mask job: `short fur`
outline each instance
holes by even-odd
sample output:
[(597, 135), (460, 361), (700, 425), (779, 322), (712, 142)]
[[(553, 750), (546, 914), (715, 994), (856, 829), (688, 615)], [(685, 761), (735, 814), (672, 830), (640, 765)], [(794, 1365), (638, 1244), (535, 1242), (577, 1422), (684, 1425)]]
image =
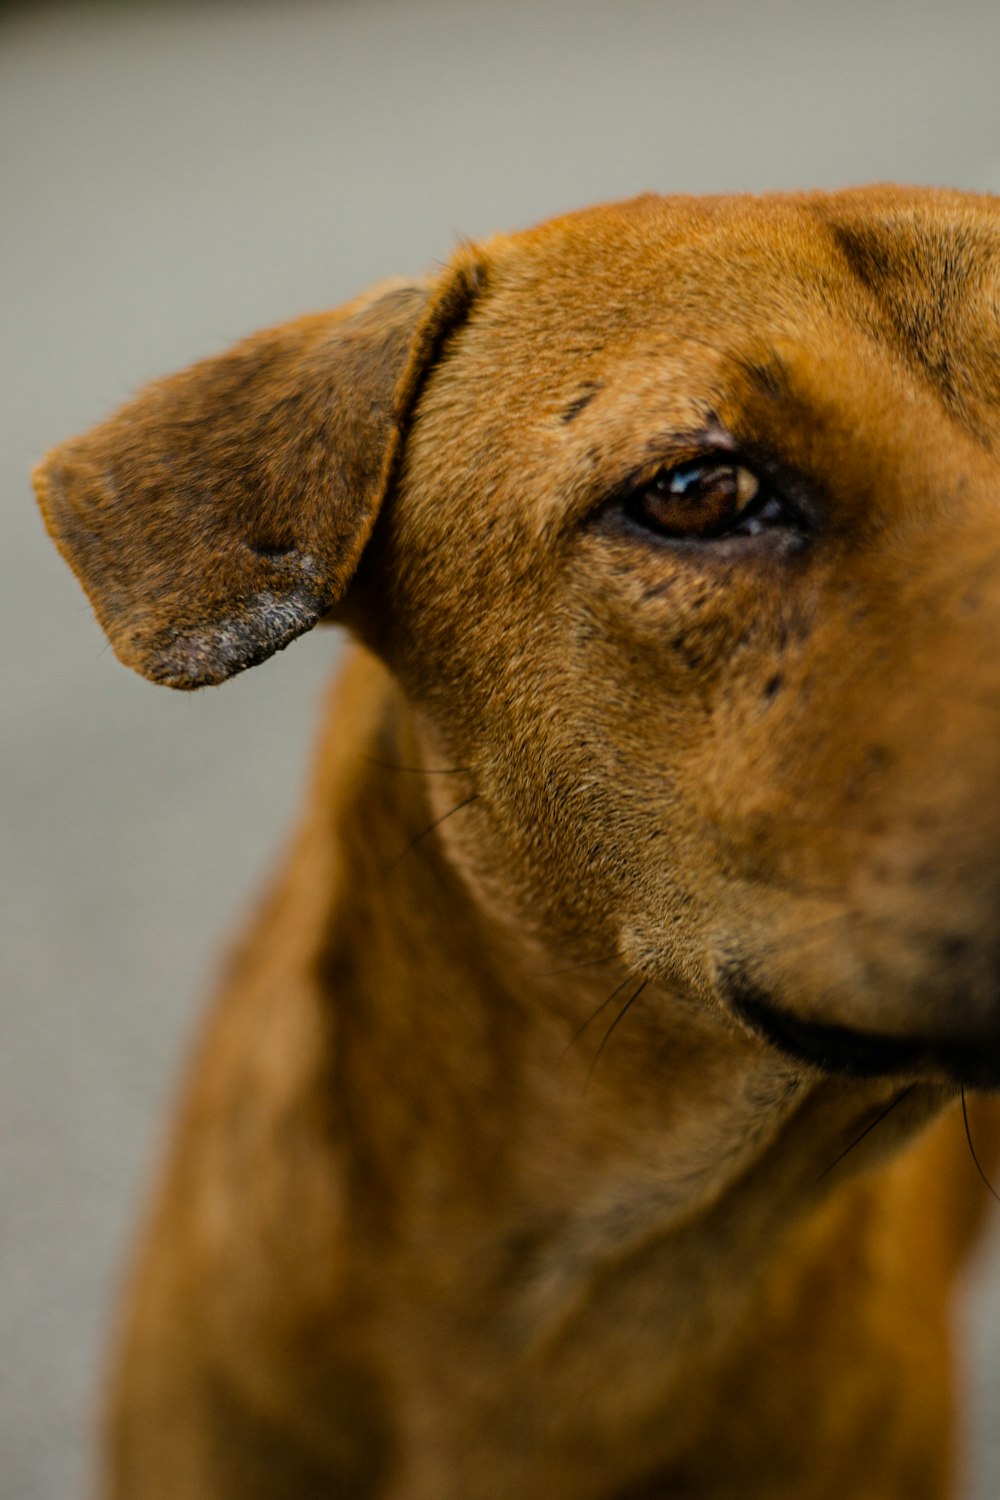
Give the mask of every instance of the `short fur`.
[[(1000, 211), (992, 198), (883, 188), (834, 195), (630, 201), (468, 248), (429, 282), (383, 287), (343, 311), (297, 321), (148, 389), (103, 427), (55, 451), (37, 475), (45, 518), (124, 662), (173, 687), (214, 683), (272, 653), (325, 615), (346, 623), (359, 643), (339, 682), (295, 846), (233, 962), (197, 1058), (124, 1310), (111, 1403), (106, 1488), (113, 1500), (667, 1500), (941, 1500), (954, 1479), (949, 1294), (986, 1198), (965, 1148), (958, 1090), (1000, 1083), (1000, 505), (998, 499)], [(703, 540), (654, 536), (633, 510), (643, 484), (704, 452), (750, 466), (786, 503), (785, 524)], [(981, 1158), (989, 1156), (990, 1116), (970, 1110)]]

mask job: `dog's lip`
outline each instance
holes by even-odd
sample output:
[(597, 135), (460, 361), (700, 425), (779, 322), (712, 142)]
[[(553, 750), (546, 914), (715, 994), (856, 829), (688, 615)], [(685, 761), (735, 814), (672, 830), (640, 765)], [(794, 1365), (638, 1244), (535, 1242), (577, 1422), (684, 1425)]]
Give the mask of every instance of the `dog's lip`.
[(960, 1086), (995, 1091), (1000, 1089), (1000, 1035), (973, 1039), (919, 1035), (894, 1035), (836, 1024), (803, 1019), (770, 1001), (760, 991), (744, 989), (731, 997), (733, 1008), (755, 1032), (790, 1057), (829, 1073), (856, 1078), (945, 1076)]

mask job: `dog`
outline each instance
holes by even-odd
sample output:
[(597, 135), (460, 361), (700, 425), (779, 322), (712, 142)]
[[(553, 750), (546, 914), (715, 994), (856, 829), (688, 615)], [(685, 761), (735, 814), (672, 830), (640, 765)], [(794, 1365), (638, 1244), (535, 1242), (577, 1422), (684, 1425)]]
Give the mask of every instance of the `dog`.
[(526, 232), (466, 245), (432, 278), (385, 283), (341, 309), (275, 327), (146, 390), (103, 426), (54, 450), (35, 476), (44, 518), (123, 663), (175, 689), (218, 684), (326, 621), (352, 632), (293, 849), (235, 955), (200, 1046), (124, 1304), (109, 1405), (105, 1493), (117, 1500), (832, 1500), (940, 1500), (956, 1483), (951, 1293), (988, 1201), (968, 1146), (988, 1176), (996, 1130), (982, 1095), (1000, 1086), (1000, 204), (987, 196), (882, 187), (831, 194), (638, 200), (573, 213)]

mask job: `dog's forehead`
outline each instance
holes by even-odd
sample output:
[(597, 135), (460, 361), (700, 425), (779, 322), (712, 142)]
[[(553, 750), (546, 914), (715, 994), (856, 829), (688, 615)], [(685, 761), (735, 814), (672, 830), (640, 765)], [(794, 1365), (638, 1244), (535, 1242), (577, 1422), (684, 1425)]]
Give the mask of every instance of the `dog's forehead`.
[(667, 335), (728, 349), (764, 343), (770, 338), (808, 340), (837, 321), (894, 353), (924, 376), (946, 384), (971, 378), (960, 368), (967, 352), (1000, 343), (1000, 215), (993, 197), (889, 188), (844, 193), (705, 199), (643, 198), (573, 214), (488, 245), (491, 296), (478, 330), (499, 349), (498, 372), (507, 366), (518, 383), (543, 369), (551, 379), (580, 370), (581, 362)]

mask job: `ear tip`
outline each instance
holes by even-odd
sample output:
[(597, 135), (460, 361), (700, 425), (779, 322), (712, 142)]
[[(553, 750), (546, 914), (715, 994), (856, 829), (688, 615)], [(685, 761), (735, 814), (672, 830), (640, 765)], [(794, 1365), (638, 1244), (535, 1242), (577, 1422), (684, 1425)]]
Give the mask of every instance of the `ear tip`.
[(246, 601), (236, 613), (191, 629), (162, 631), (153, 636), (137, 635), (113, 643), (120, 660), (157, 684), (183, 690), (217, 685), (288, 647), (294, 639), (310, 630), (327, 611), (329, 601), (306, 589), (279, 596), (264, 589)]
[(79, 452), (80, 440), (74, 439), (51, 449), (31, 470), (31, 481), (40, 511), (49, 533), (72, 567), (73, 540), (79, 530), (86, 532), (86, 519), (92, 477), (85, 459)]
[(51, 522), (50, 518), (53, 506), (63, 493), (64, 485), (60, 457), (61, 449), (57, 448), (52, 450), (33, 466), (31, 473), (31, 482), (44, 518), (51, 529)]
[[(104, 546), (98, 514), (107, 489), (106, 475), (103, 491), (76, 439), (52, 449), (32, 470), (31, 478), (47, 531), (79, 579), (119, 661), (156, 684), (187, 691), (218, 684), (272, 656), (315, 625), (327, 613), (338, 593), (337, 576), (326, 576), (311, 557), (297, 557), (298, 583), (291, 582), (287, 558), (273, 565), (273, 588), (260, 583), (227, 613), (191, 620), (192, 595), (180, 577), (152, 611), (149, 600), (141, 598), (120, 566), (120, 553)], [(239, 597), (238, 583), (247, 581), (239, 568), (228, 595)]]

